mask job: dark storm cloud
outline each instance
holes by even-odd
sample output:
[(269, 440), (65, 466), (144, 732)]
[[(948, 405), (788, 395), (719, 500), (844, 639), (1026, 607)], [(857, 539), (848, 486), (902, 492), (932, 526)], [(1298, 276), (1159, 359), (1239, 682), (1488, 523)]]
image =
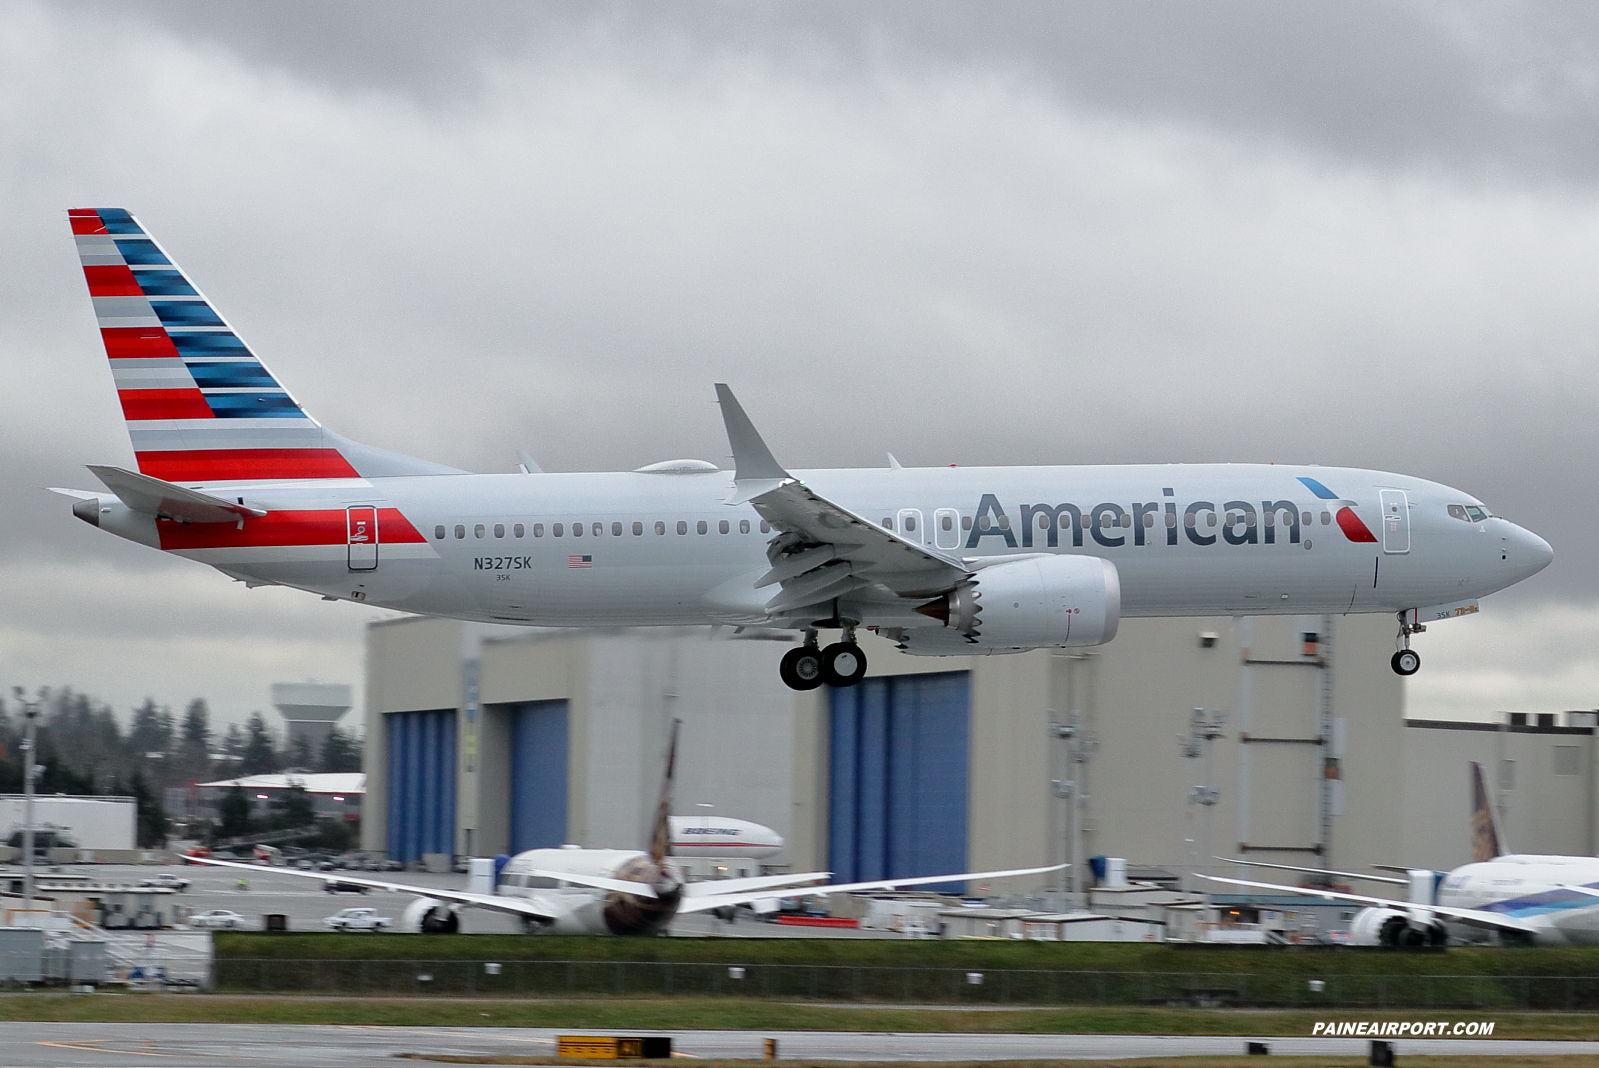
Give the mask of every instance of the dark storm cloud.
[(668, 74), (694, 70), (709, 56), (742, 55), (824, 79), (865, 81), (903, 70), (1034, 80), (1070, 106), (1138, 122), (1200, 124), (1233, 136), (1274, 141), (1369, 166), (1438, 168), (1503, 181), (1592, 183), (1599, 175), (1598, 8), (1586, 3), (1406, 3), (1365, 0), (1335, 4), (1286, 4), (1262, 0), (1172, 4), (1030, 0), (975, 4), (921, 0), (878, 2), (747, 3), (743, 0), (690, 4), (505, 2), (338, 4), (294, 0), (272, 4), (150, 3), (124, 5), (123, 13), (230, 52), (252, 65), (343, 90), (396, 94), (428, 107), (469, 107), (483, 99), (490, 72), (505, 65), (536, 64), (576, 51)]

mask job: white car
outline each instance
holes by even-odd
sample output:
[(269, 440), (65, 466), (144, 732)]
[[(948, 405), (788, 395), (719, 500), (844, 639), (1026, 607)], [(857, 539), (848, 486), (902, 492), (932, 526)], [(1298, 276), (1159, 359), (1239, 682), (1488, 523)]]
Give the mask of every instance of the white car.
[(325, 918), (324, 923), (331, 931), (369, 931), (374, 932), (384, 930), (391, 926), (391, 918), (378, 915), (377, 909), (368, 907), (353, 907), (342, 910), (333, 916)]
[(191, 916), (188, 922), (191, 927), (200, 928), (225, 928), (232, 929), (243, 925), (245, 921), (244, 916), (229, 910), (217, 909)]

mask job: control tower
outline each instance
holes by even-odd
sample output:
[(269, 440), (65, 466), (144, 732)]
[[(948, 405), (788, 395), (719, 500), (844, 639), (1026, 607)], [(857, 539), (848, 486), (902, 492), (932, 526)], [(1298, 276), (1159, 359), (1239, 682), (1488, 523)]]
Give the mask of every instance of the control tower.
[(286, 722), (286, 741), (290, 752), (300, 739), (305, 739), (313, 756), (320, 754), (323, 745), (336, 722), (351, 706), (351, 687), (345, 684), (295, 683), (276, 683), (271, 685), (271, 701)]

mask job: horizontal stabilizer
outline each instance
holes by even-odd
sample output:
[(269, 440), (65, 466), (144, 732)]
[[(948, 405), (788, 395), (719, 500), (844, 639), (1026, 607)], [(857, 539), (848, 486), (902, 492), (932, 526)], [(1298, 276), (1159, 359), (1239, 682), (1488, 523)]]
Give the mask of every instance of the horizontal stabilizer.
[(112, 466), (89, 465), (89, 470), (130, 509), (147, 514), (188, 523), (209, 523), (238, 522), (247, 517), (260, 517), (268, 514), (266, 510), (249, 506)]

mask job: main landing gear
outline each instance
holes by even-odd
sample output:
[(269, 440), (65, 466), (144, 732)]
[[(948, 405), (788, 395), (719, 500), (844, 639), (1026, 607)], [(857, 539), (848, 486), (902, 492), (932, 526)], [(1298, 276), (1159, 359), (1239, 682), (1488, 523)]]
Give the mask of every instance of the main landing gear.
[(1398, 675), (1408, 677), (1417, 673), (1421, 665), (1421, 656), (1410, 648), (1410, 638), (1412, 634), (1425, 632), (1425, 625), (1409, 623), (1406, 618), (1407, 612), (1400, 612), (1398, 616), (1399, 624), (1399, 633), (1396, 642), (1399, 647), (1391, 659), (1392, 670)]
[(814, 689), (824, 684), (839, 688), (856, 685), (867, 673), (867, 658), (855, 640), (854, 625), (843, 628), (842, 640), (823, 649), (818, 646), (816, 630), (806, 630), (803, 644), (785, 654), (780, 663), (779, 671), (782, 681), (792, 689), (802, 691)]

